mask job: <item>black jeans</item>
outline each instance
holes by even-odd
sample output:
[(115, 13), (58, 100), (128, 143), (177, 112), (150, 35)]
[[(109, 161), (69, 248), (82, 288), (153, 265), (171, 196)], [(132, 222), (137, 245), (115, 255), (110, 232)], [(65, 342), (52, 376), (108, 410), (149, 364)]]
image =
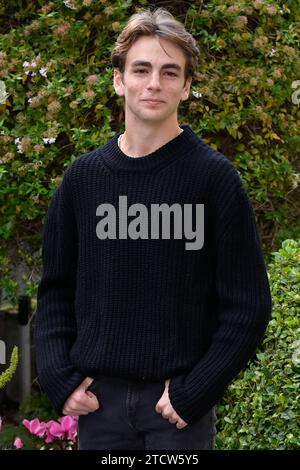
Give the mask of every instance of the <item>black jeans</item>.
[(102, 375), (95, 379), (89, 389), (96, 395), (101, 406), (97, 411), (79, 417), (78, 428), (78, 450), (85, 450), (202, 450), (214, 448), (216, 430), (215, 426), (216, 416), (214, 407), (196, 422), (179, 429), (160, 414), (155, 411), (155, 407), (164, 392), (165, 381), (157, 382), (149, 382), (104, 376)]

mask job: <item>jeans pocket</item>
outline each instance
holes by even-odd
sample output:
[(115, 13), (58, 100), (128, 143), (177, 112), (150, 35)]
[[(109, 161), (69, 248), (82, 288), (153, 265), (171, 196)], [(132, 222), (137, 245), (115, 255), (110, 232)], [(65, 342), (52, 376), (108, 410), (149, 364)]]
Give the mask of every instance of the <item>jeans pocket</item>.
[(87, 387), (86, 391), (90, 391), (94, 393), (94, 392), (96, 388), (97, 383), (97, 379), (94, 378), (90, 385)]

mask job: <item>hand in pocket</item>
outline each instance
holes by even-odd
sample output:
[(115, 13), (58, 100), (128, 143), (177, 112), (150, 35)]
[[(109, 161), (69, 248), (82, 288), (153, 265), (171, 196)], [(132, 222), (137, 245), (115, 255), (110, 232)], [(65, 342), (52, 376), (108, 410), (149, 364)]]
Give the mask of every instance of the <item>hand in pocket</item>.
[(73, 392), (68, 398), (65, 403), (63, 410), (63, 414), (73, 416), (86, 415), (97, 410), (100, 406), (97, 396), (89, 389), (94, 382), (94, 379), (88, 376)]
[(168, 420), (171, 424), (176, 424), (177, 429), (182, 429), (188, 425), (176, 412), (172, 406), (169, 397), (168, 391), (169, 387), (170, 379), (166, 379), (165, 382), (165, 388), (162, 396), (158, 402), (157, 403), (155, 409), (157, 413), (161, 414), (163, 418)]

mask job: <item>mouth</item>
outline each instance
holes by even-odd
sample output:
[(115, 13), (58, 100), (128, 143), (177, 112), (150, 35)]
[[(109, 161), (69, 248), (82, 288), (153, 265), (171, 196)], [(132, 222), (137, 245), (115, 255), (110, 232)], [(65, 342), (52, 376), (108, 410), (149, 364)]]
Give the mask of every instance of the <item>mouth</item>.
[(146, 100), (142, 100), (142, 101), (152, 104), (157, 104), (162, 103), (164, 102), (160, 100), (148, 99)]

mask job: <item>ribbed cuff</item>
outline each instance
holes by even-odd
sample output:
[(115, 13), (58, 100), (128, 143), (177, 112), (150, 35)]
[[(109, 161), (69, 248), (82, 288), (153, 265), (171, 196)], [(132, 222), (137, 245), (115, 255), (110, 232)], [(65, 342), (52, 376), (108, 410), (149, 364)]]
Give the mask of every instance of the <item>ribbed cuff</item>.
[(169, 398), (172, 406), (178, 415), (188, 424), (192, 424), (201, 418), (209, 409), (203, 409), (200, 403), (197, 402), (197, 397), (196, 399), (189, 396), (186, 392), (184, 385), (186, 375), (181, 375), (175, 377), (170, 380), (169, 387)]
[(78, 371), (73, 369), (73, 372), (69, 371), (65, 374), (62, 373), (53, 375), (39, 373), (39, 379), (42, 386), (49, 399), (53, 405), (56, 411), (59, 415), (63, 414), (62, 410), (66, 401), (73, 392), (82, 382), (86, 377), (85, 375)]

